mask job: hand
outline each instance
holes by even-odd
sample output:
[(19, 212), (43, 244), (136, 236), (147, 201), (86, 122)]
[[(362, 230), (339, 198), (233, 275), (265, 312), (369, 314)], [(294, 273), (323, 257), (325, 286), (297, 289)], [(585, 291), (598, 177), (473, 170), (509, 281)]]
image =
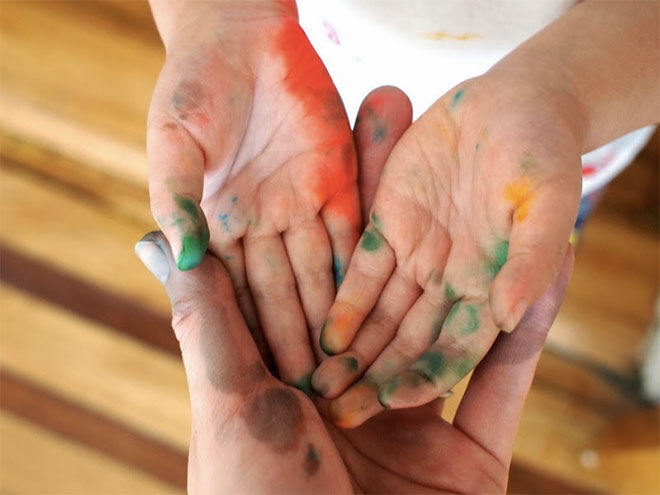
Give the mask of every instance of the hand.
[[(505, 492), (514, 436), (521, 411), (545, 337), (565, 291), (573, 257), (567, 257), (558, 281), (530, 310), (518, 332), (501, 337), (474, 374), (452, 426), (439, 417), (442, 401), (415, 409), (387, 411), (356, 429), (345, 431), (336, 428), (327, 417), (327, 400), (317, 399), (320, 416), (310, 398), (271, 377), (263, 365), (238, 308), (229, 279), (219, 260), (207, 254), (199, 270), (179, 272), (166, 240), (159, 234), (149, 234), (135, 247), (139, 257), (164, 284), (172, 303), (174, 330), (180, 343), (191, 396), (192, 420), (188, 483), (190, 493), (221, 493), (302, 492), (341, 493), (350, 491), (416, 493), (431, 490), (458, 492)], [(368, 209), (383, 161), (409, 121), (411, 111), (404, 97), (392, 89), (380, 89), (370, 95), (363, 104), (355, 130), (361, 164), (360, 173), (363, 207)]]
[[(356, 180), (356, 163), (352, 136), (343, 105), (327, 72), (297, 22), (294, 1), (254, 1), (183, 2), (152, 5), (167, 49), (167, 59), (154, 92), (148, 123), (149, 186), (153, 214), (169, 242), (180, 270), (194, 269), (200, 262), (207, 247), (225, 266), (233, 282), (240, 308), (263, 351), (268, 346), (274, 355), (279, 375), (285, 382), (309, 389), (309, 377), (316, 364), (311, 341), (318, 343), (320, 331), (335, 294), (333, 263), (340, 278), (359, 236), (360, 219)], [(260, 341), (258, 313), (268, 345)], [(170, 14), (168, 25), (163, 12)]]
[(580, 153), (582, 148), (580, 118), (572, 118), (570, 92), (554, 79), (547, 79), (543, 85), (518, 76), (520, 71), (495, 67), (489, 74), (463, 83), (440, 99), (403, 135), (386, 163), (366, 227), (322, 332), (321, 347), (333, 357), (323, 362), (311, 378), (314, 389), (326, 398), (335, 398), (330, 409), (335, 422), (345, 427), (356, 426), (385, 408), (402, 408), (423, 405), (441, 396), (475, 367), (492, 346), (501, 329), (511, 332), (531, 305), (556, 278), (566, 254), (569, 236), (578, 211), (581, 183)]

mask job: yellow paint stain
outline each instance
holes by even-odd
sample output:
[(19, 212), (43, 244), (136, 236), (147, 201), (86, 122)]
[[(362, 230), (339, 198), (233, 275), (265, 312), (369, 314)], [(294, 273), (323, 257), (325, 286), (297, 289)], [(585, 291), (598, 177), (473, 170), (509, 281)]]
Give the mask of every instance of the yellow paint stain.
[(514, 222), (523, 222), (528, 215), (530, 205), (534, 195), (531, 188), (531, 181), (526, 178), (521, 178), (509, 184), (505, 187), (504, 196), (506, 200), (513, 204), (515, 209), (514, 214)]
[(469, 41), (477, 39), (483, 38), (483, 35), (476, 33), (468, 33), (458, 34), (450, 33), (443, 31), (438, 31), (434, 32), (426, 33), (422, 35), (424, 38), (436, 41), (446, 40), (463, 41)]
[(442, 137), (445, 142), (449, 142), (451, 137), (449, 131), (445, 125), (439, 124), (438, 129)]

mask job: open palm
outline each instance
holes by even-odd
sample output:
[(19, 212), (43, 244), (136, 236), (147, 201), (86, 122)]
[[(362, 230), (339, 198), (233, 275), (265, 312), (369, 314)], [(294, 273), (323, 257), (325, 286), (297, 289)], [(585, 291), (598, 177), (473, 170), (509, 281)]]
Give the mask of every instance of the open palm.
[(304, 386), (316, 364), (312, 342), (318, 342), (320, 331), (335, 294), (335, 276), (341, 277), (359, 236), (360, 216), (356, 182), (355, 152), (345, 110), (330, 77), (285, 3), (229, 2), (220, 4), (202, 3), (197, 17), (166, 43), (168, 56), (155, 90), (149, 116), (148, 147), (152, 211), (173, 250), (179, 270), (196, 268), (208, 246), (226, 267), (232, 279), (242, 311), (262, 348), (257, 315), (283, 381)]
[(383, 409), (417, 406), (438, 398), (472, 370), (492, 346), (501, 329), (512, 331), (528, 308), (554, 282), (564, 259), (579, 200), (580, 183), (579, 148), (566, 119), (536, 94), (517, 89), (515, 94), (500, 87), (496, 76), (488, 75), (466, 82), (444, 96), (404, 133), (387, 160), (372, 206), (370, 218), (322, 332), (321, 347), (335, 356), (323, 362), (313, 375), (312, 384), (323, 397), (334, 398), (330, 411), (337, 424), (354, 427)]

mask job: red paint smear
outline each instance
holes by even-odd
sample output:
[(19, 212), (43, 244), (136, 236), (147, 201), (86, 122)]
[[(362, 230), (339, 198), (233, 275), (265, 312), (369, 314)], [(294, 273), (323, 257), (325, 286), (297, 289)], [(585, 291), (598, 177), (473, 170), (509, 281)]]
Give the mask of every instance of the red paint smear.
[(583, 167), (582, 171), (582, 175), (584, 176), (588, 176), (592, 175), (596, 171), (594, 167), (590, 166), (585, 166), (587, 167)]
[[(355, 153), (352, 141), (352, 135), (343, 105), (328, 72), (299, 25), (294, 21), (286, 20), (275, 37), (275, 48), (282, 57), (286, 74), (283, 84), (288, 93), (302, 104), (304, 110), (301, 125), (313, 130), (318, 135), (316, 150), (320, 159), (314, 166), (320, 167), (316, 184), (309, 184), (320, 202), (325, 204), (332, 199), (349, 184), (355, 182), (357, 177)], [(356, 201), (333, 201), (332, 210), (340, 214), (352, 223), (359, 214), (355, 207)]]
[(332, 24), (326, 20), (324, 20), (323, 25), (326, 31), (326, 34), (329, 40), (330, 40), (337, 45), (341, 45), (338, 35), (336, 30)]

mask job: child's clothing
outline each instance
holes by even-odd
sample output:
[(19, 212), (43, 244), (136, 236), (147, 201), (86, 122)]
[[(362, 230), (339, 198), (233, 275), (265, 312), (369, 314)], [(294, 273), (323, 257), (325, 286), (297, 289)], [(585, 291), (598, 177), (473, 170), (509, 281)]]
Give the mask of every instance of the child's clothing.
[[(393, 85), (405, 91), (412, 100), (414, 117), (420, 116), (437, 99), (463, 80), (482, 74), (521, 43), (563, 14), (576, 2), (572, 0), (497, 0), (335, 0), (323, 2), (316, 0), (297, 0), (300, 23), (327, 67), (345, 103), (350, 120), (354, 121), (361, 101), (367, 93), (378, 86)], [(583, 203), (577, 227), (583, 222), (597, 193), (631, 162), (651, 136), (655, 126), (648, 126), (631, 133), (583, 156)]]

